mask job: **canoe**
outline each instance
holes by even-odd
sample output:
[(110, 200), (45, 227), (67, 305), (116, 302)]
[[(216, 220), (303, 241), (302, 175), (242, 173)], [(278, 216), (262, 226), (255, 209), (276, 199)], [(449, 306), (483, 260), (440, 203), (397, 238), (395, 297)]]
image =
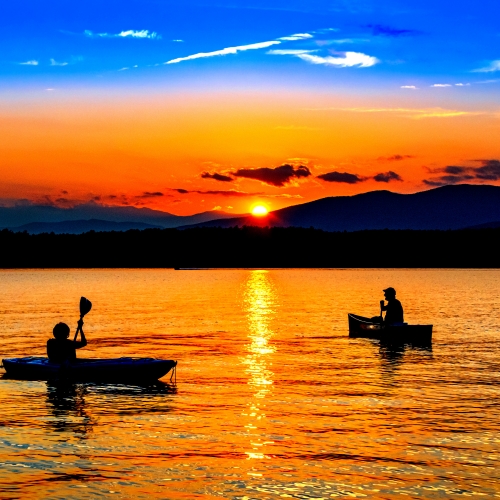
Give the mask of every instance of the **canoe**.
[(385, 325), (375, 322), (368, 318), (349, 313), (348, 315), (349, 329), (349, 336), (356, 338), (370, 338), (393, 343), (401, 343), (428, 344), (432, 342), (432, 335), (433, 325), (410, 325), (406, 323), (391, 325)]
[(125, 357), (114, 359), (78, 359), (75, 363), (63, 365), (51, 362), (45, 357), (25, 357), (17, 358), (3, 359), (3, 365), (6, 371), (6, 375), (11, 378), (34, 380), (68, 379), (78, 381), (114, 381), (118, 382), (131, 381), (155, 381), (166, 375), (171, 370), (175, 370), (177, 362), (172, 360), (164, 360), (152, 358), (133, 358)]

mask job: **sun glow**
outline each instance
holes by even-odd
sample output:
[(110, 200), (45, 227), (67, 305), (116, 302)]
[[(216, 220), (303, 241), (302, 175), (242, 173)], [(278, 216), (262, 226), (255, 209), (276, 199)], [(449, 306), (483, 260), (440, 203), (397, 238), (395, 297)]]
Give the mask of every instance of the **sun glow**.
[(252, 213), (254, 216), (258, 216), (260, 217), (264, 216), (268, 214), (268, 212), (267, 208), (261, 205), (257, 205), (252, 209)]

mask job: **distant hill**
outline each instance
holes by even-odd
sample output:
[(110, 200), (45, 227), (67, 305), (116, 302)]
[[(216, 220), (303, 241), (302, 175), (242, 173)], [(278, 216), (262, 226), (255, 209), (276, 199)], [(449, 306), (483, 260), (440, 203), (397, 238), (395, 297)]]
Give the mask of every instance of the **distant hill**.
[[(234, 214), (217, 211), (210, 211), (190, 216), (178, 216), (166, 212), (144, 208), (139, 208), (127, 206), (104, 206), (93, 202), (79, 205), (72, 208), (64, 208), (42, 205), (26, 205), (11, 207), (0, 207), (0, 228), (11, 228), (15, 230), (31, 230), (24, 226), (34, 223), (56, 223), (72, 221), (92, 221), (123, 223), (131, 224), (131, 229), (133, 224), (144, 224), (164, 228), (173, 228), (183, 225), (200, 223), (215, 219), (223, 219), (227, 217), (234, 217)], [(88, 225), (89, 229), (101, 230), (102, 224), (94, 227)], [(36, 229), (37, 225), (32, 227)]]
[(495, 222), (490, 222), (473, 226), (471, 226), (465, 229), (495, 229), (500, 228), (500, 221), (493, 221)]
[(145, 229), (160, 228), (159, 226), (137, 222), (120, 222), (106, 221), (94, 219), (88, 220), (71, 221), (55, 222), (34, 222), (10, 229), (16, 232), (26, 231), (31, 234), (53, 233), (58, 234), (79, 234), (91, 231), (101, 232), (106, 231), (127, 231), (133, 229), (141, 230)]
[(488, 185), (470, 185), (464, 184), (441, 187), (413, 194), (399, 194), (388, 191), (375, 191), (352, 196), (330, 197), (299, 205), (289, 207), (269, 213), (266, 217), (260, 218), (249, 216), (210, 221), (188, 227), (231, 227), (240, 226), (300, 227), (321, 229), (327, 231), (348, 231), (390, 229), (434, 230), (459, 229), (488, 223), (500, 219), (500, 187)]

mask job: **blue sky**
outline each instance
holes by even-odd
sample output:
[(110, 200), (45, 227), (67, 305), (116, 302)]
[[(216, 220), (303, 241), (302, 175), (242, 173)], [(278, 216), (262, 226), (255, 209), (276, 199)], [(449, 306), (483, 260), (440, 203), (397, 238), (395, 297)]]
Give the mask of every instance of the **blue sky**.
[[(231, 85), (245, 84), (246, 74), (291, 85), (309, 85), (327, 88), (331, 85), (354, 85), (360, 89), (414, 87), (427, 89), (434, 84), (453, 85), (481, 82), (500, 78), (500, 4), (496, 1), (460, 2), (420, 0), (416, 2), (358, 0), (316, 1), (290, 0), (246, 1), (234, 0), (183, 2), (155, 0), (123, 1), (48, 2), (19, 0), (2, 5), (0, 18), (2, 51), (0, 73), (3, 87), (18, 81), (28, 85), (75, 85), (84, 81), (91, 86), (182, 85), (198, 85), (200, 78), (218, 82), (229, 80)], [(203, 53), (279, 40), (294, 34), (305, 34), (311, 37), (293, 40), (281, 40), (279, 45), (242, 51), (232, 54), (183, 61), (177, 64), (163, 65), (168, 61)], [(374, 65), (346, 67), (344, 71), (315, 58), (342, 57), (347, 52), (369, 56)], [(305, 57), (298, 54), (269, 54), (271, 50), (304, 51)], [(479, 84), (481, 93), (495, 94), (499, 90)], [(479, 91), (467, 89), (472, 96)]]

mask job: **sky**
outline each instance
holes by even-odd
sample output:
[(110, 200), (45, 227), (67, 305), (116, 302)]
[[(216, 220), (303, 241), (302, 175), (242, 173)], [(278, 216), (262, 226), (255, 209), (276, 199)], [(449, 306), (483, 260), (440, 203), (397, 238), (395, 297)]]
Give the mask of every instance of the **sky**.
[(69, 207), (82, 203), (147, 207), (182, 215), (214, 210), (245, 214), (258, 204), (272, 210), (329, 196), (342, 196), (382, 189), (410, 193), (458, 182), (500, 184), (500, 3), (496, 0), (479, 0), (475, 2), (372, 0), (190, 0), (50, 1), (18, 0), (1, 4), (0, 15), (0, 205), (45, 204)]

